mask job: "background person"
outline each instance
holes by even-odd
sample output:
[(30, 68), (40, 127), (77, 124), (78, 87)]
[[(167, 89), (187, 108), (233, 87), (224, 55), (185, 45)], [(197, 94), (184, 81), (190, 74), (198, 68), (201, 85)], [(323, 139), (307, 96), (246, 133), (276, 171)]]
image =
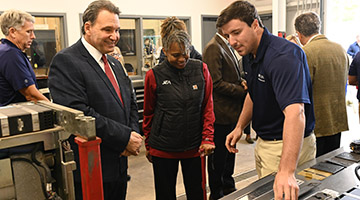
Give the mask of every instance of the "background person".
[(347, 55), (348, 53), (354, 60), (354, 58), (356, 55), (360, 50), (360, 36), (359, 33), (356, 37), (356, 41), (352, 44), (349, 47), (347, 51)]
[[(244, 131), (243, 131), (245, 135), (245, 141), (250, 144), (253, 144), (254, 142), (254, 141), (251, 137), (251, 125), (249, 122), (249, 125), (245, 127)], [(247, 87), (245, 78), (245, 74), (242, 62), (242, 57), (236, 52), (237, 54), (236, 59), (241, 58), (238, 61), (240, 68), (241, 76), (244, 81), (245, 79), (244, 85), (247, 91)], [(228, 45), (231, 47), (232, 51), (233, 49), (230, 44)], [(257, 137), (257, 135), (255, 139), (256, 141)], [(242, 105), (244, 102), (243, 100)]]
[(149, 38), (146, 38), (144, 41), (144, 51), (146, 54), (147, 55), (152, 55), (154, 52), (154, 48), (152, 43)]
[(112, 56), (120, 62), (123, 68), (124, 68), (125, 63), (124, 58), (119, 47), (117, 46), (115, 46), (114, 49), (114, 51), (108, 54), (111, 56)]
[(290, 34), (292, 35), (289, 35), (285, 38), (288, 40), (291, 42), (292, 42), (300, 46), (301, 48), (302, 46), (301, 42), (300, 42), (298, 37), (294, 34)]
[(297, 199), (299, 190), (294, 174), (297, 166), (315, 157), (315, 137), (313, 131), (315, 122), (312, 101), (312, 89), (310, 76), (305, 54), (300, 47), (282, 38), (273, 35), (264, 27), (254, 6), (246, 1), (236, 1), (222, 11), (218, 19), (218, 25), (232, 46), (243, 58), (243, 65), (248, 88), (248, 93), (245, 100), (244, 106), (235, 129), (227, 136), (226, 145), (229, 151), (234, 153), (238, 151), (234, 146), (241, 136), (244, 129), (252, 119), (252, 126), (258, 136), (255, 149), (256, 170), (260, 178), (277, 171), (274, 182), (274, 194), (275, 200), (290, 199)]
[(244, 134), (246, 135), (245, 140), (247, 143), (252, 144), (254, 143), (254, 141), (251, 137), (251, 130), (250, 123), (244, 130)]
[(206, 156), (213, 152), (214, 148), (213, 137), (214, 127), (213, 129), (214, 118), (212, 94), (212, 81), (208, 70), (206, 64), (198, 60), (193, 59), (189, 59), (190, 37), (185, 31), (175, 31), (161, 39), (162, 41), (166, 60), (147, 72), (145, 80), (143, 133), (146, 137), (145, 143), (147, 152), (146, 153), (148, 160), (152, 162), (155, 182), (156, 200), (176, 200), (176, 179), (180, 161), (187, 199), (192, 200), (199, 200), (204, 199), (202, 184), (201, 161), (200, 156)]
[[(100, 145), (104, 195), (104, 200), (122, 199), (126, 199), (127, 181), (127, 156), (132, 155), (138, 155), (142, 140), (142, 136), (138, 134), (139, 130), (138, 123), (138, 114), (135, 96), (131, 81), (125, 73), (119, 61), (112, 57), (105, 54), (112, 52), (119, 39), (119, 31), (120, 27), (119, 20), (120, 9), (109, 1), (103, 0), (99, 0), (93, 2), (88, 6), (83, 15), (83, 20), (84, 24), (82, 28), (83, 37), (78, 42), (71, 46), (64, 49), (55, 55), (50, 66), (49, 81), (49, 86), (54, 102), (76, 109), (83, 111), (85, 115), (94, 117), (96, 126), (96, 134), (102, 141)], [(78, 160), (78, 151), (77, 146), (74, 142), (73, 134), (69, 139), (75, 154), (77, 166), (74, 177), (75, 181), (75, 187), (76, 199), (82, 199), (81, 187), (80, 168)]]
[(232, 177), (234, 170), (235, 158), (235, 154), (228, 151), (225, 146), (226, 137), (235, 127), (238, 118), (242, 108), (242, 103), (244, 100), (246, 93), (246, 81), (241, 78), (241, 73), (240, 64), (235, 56), (232, 48), (221, 34), (221, 30), (220, 28), (206, 46), (203, 52), (203, 60), (208, 66), (213, 82), (213, 93), (215, 118), (214, 129), (214, 141), (216, 147), (213, 154), (209, 155), (208, 160), (208, 164), (209, 184), (211, 193), (210, 195), (210, 199), (218, 199), (236, 190), (234, 178)]
[(0, 106), (5, 106), (11, 103), (23, 102), (28, 101), (49, 100), (42, 94), (41, 94), (37, 88), (36, 77), (27, 56), (24, 51), (30, 47), (35, 38), (34, 29), (34, 19), (30, 14), (23, 11), (15, 10), (7, 10), (0, 17), (1, 30), (5, 36), (5, 38), (1, 39), (0, 46), (0, 101)]
[[(354, 85), (358, 87), (360, 80), (360, 54), (357, 54), (354, 58), (350, 66), (348, 77), (349, 83), (350, 85)], [(357, 91), (357, 98), (359, 101), (360, 102), (360, 93), (358, 89)], [(359, 104), (359, 120), (360, 118), (360, 103)]]
[(324, 35), (320, 34), (321, 21), (319, 16), (313, 12), (310, 12), (299, 15), (295, 20), (295, 27), (306, 56), (312, 82), (315, 117), (316, 120), (314, 132), (316, 137), (316, 157), (320, 156), (340, 147), (341, 132), (349, 129), (348, 127), (345, 92), (349, 62), (348, 57), (344, 49), (338, 44), (328, 40)]

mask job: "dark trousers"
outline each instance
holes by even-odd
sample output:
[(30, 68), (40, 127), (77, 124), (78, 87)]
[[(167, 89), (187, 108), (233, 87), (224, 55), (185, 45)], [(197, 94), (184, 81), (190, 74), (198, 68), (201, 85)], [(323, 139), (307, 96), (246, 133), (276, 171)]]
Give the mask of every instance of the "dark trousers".
[(316, 157), (318, 157), (336, 149), (340, 147), (341, 136), (341, 132), (331, 136), (317, 137), (316, 138), (316, 149), (317, 147)]
[(201, 161), (200, 157), (191, 158), (187, 159), (171, 159), (155, 157), (153, 155), (152, 160), (155, 183), (156, 200), (176, 200), (176, 184), (179, 162), (181, 163), (181, 166), (186, 194), (188, 200), (202, 200), (203, 198), (202, 180), (201, 165)]
[(250, 135), (251, 131), (250, 130), (250, 123), (244, 130), (244, 134), (249, 135)]
[(235, 124), (228, 125), (224, 125), (214, 124), (215, 131), (214, 132), (214, 141), (216, 147), (214, 153), (208, 156), (208, 167), (209, 183), (211, 194), (212, 199), (218, 199), (224, 196), (223, 190), (235, 188), (235, 184), (234, 180), (232, 176), (234, 172), (235, 154), (231, 153), (226, 149), (225, 145), (226, 137), (234, 128)]
[[(126, 199), (127, 185), (127, 169), (124, 173), (120, 174), (120, 175), (116, 181), (112, 182), (104, 182), (103, 185), (104, 196), (104, 200), (124, 200)], [(75, 182), (75, 192), (76, 200), (83, 200), (81, 182)]]

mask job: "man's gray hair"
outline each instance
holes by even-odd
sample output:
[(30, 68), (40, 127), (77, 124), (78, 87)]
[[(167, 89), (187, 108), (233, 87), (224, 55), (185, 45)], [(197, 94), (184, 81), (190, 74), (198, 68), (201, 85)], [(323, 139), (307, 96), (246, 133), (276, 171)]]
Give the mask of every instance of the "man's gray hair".
[(171, 34), (167, 36), (162, 38), (163, 47), (165, 51), (168, 51), (173, 43), (178, 43), (181, 48), (181, 45), (184, 45), (184, 47), (183, 51), (186, 51), (190, 49), (191, 44), (191, 40), (189, 35), (186, 31), (180, 30), (178, 30), (171, 33)]
[(318, 34), (320, 33), (321, 23), (320, 17), (314, 12), (309, 12), (299, 15), (295, 20), (295, 30), (306, 37), (310, 36), (314, 34)]
[(0, 17), (0, 20), (1, 30), (5, 36), (8, 36), (9, 34), (9, 29), (12, 27), (18, 30), (20, 30), (23, 25), (24, 27), (25, 21), (29, 21), (30, 22), (35, 23), (35, 20), (33, 16), (28, 13), (24, 11), (17, 10), (11, 9), (13, 10), (8, 10), (3, 13)]

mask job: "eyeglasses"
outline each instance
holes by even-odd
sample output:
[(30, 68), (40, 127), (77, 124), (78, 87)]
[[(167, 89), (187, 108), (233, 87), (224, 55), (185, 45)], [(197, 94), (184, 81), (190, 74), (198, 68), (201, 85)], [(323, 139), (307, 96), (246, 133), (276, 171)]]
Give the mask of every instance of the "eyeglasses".
[(121, 57), (121, 54), (117, 53), (111, 53), (108, 55), (115, 57)]

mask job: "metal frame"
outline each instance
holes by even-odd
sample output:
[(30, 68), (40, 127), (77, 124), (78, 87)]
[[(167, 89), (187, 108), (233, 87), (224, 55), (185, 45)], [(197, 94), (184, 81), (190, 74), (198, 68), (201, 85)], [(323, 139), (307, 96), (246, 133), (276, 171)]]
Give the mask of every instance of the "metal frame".
[(62, 33), (64, 38), (62, 42), (61, 40), (61, 44), (63, 45), (63, 48), (65, 48), (69, 46), (68, 38), (67, 17), (66, 13), (52, 13), (34, 12), (29, 12), (32, 16), (37, 17), (60, 17), (63, 28)]
[[(74, 199), (75, 195), (73, 183), (73, 176), (72, 171), (76, 169), (76, 164), (73, 159), (68, 160), (63, 157), (62, 147), (61, 143), (67, 139), (72, 134), (83, 137), (84, 145), (96, 143), (96, 145), (91, 146), (99, 150), (90, 155), (98, 157), (98, 161), (100, 164), (100, 153), (99, 146), (100, 140), (96, 137), (95, 118), (88, 116), (84, 116), (83, 112), (57, 104), (52, 103), (45, 101), (38, 101), (37, 105), (52, 109), (55, 114), (57, 126), (49, 129), (4, 137), (0, 137), (0, 149), (5, 149), (41, 142), (44, 146), (44, 151), (54, 151), (57, 156), (54, 156), (58, 162), (56, 171), (58, 171), (62, 174), (57, 176), (59, 193), (66, 199)], [(87, 186), (91, 185), (93, 187), (97, 188), (98, 192), (103, 187), (99, 187), (102, 183), (101, 168), (92, 168), (91, 175), (97, 178), (97, 180), (89, 179)], [(13, 107), (31, 104), (30, 102), (24, 102), (22, 103), (12, 104)], [(79, 166), (83, 167), (88, 166), (89, 162), (86, 163)], [(84, 153), (83, 158), (87, 159), (88, 154)], [(0, 189), (4, 189), (4, 187), (0, 187)]]
[(201, 15), (201, 45), (203, 50), (207, 44), (204, 40), (205, 37), (204, 36), (205, 33), (204, 28), (204, 22), (205, 20), (203, 19), (210, 18), (218, 18), (218, 15)]
[[(138, 40), (140, 39), (139, 43), (137, 43), (136, 48), (136, 52), (143, 52), (142, 48), (144, 45), (144, 43), (142, 39), (143, 37), (143, 29), (142, 31), (143, 24), (143, 20), (152, 19), (159, 19), (159, 20), (167, 18), (168, 16), (138, 15), (124, 15), (120, 14), (119, 19), (134, 19), (135, 21), (135, 39)], [(134, 75), (130, 77), (133, 79), (143, 79), (145, 75), (141, 70), (141, 67), (144, 65), (142, 57), (138, 54), (136, 55), (137, 63), (138, 67), (140, 67), (140, 74)], [(183, 16), (176, 16), (180, 19), (184, 21), (187, 27), (187, 31), (191, 37), (191, 17)], [(82, 21), (82, 13), (79, 13), (79, 19), (80, 29), (81, 30), (82, 26), (83, 22)], [(80, 33), (82, 37), (82, 34), (80, 30), (80, 32)]]
[[(143, 28), (142, 30), (143, 24), (143, 20), (147, 20), (151, 19), (158, 20), (162, 20), (168, 17), (169, 16), (165, 16), (139, 15), (120, 15), (119, 18), (122, 19), (134, 19), (135, 21), (135, 37), (136, 39), (140, 39), (139, 43), (136, 46), (136, 52), (143, 52), (142, 48), (144, 45), (144, 41), (142, 40), (143, 36)], [(183, 16), (177, 16), (179, 19), (184, 21), (186, 25), (188, 33), (191, 37), (191, 17)], [(137, 62), (139, 68), (140, 65), (140, 69), (144, 65), (143, 60), (141, 55), (137, 54), (136, 56), (137, 58)], [(141, 74), (130, 76), (134, 79), (142, 78), (146, 75), (140, 70)]]

